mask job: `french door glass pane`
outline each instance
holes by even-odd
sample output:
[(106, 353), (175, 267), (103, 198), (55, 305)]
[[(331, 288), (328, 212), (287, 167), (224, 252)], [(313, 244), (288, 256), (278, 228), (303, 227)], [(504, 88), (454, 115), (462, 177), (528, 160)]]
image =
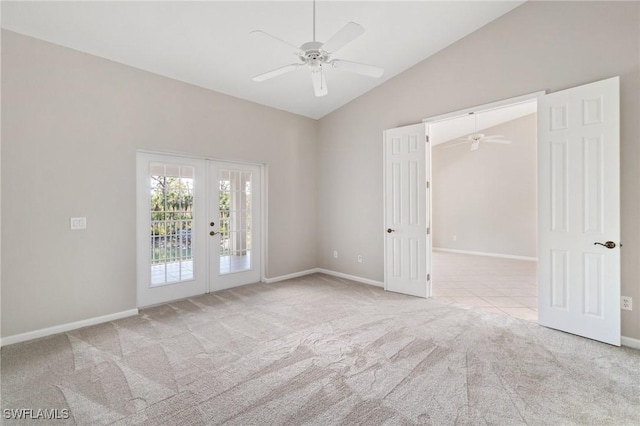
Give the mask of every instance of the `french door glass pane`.
[(151, 226), (150, 230), (151, 246), (151, 286), (156, 286), (194, 279), (192, 235), (194, 195), (194, 167), (180, 165), (157, 163), (150, 163), (150, 212)]
[(251, 252), (251, 213), (252, 209), (251, 198), (252, 173), (235, 170), (221, 170), (219, 177), (219, 201), (220, 215), (219, 219), (220, 229), (220, 274), (225, 274), (243, 271), (252, 269)]

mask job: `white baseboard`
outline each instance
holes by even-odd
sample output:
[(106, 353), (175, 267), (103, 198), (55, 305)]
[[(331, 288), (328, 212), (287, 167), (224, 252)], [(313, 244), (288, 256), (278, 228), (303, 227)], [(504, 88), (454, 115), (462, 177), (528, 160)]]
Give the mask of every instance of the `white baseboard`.
[(59, 325), (10, 336), (2, 338), (0, 341), (0, 346), (4, 346), (17, 343), (48, 336), (81, 328), (88, 326), (99, 324), (127, 317), (138, 315), (138, 309), (131, 309), (129, 310), (115, 313), (83, 320)]
[(317, 268), (313, 268), (315, 269), (311, 269), (298, 272), (271, 278), (265, 278), (261, 281), (268, 284), (279, 282), (286, 280), (300, 277), (316, 273), (321, 271)]
[(498, 253), (494, 253), (473, 251), (453, 249), (433, 247), (433, 251), (447, 252), (454, 253), (485, 256), (512, 259), (532, 261), (536, 261), (539, 259), (536, 257), (532, 257), (512, 255)]
[(622, 346), (624, 346), (629, 347), (635, 349), (640, 349), (640, 339), (630, 338), (632, 337), (621, 336), (621, 342)]
[(379, 281), (369, 279), (347, 274), (342, 273), (330, 270), (319, 268), (317, 272), (337, 277), (354, 281), (366, 284), (384, 288), (384, 283)]
[(380, 287), (384, 287), (384, 283), (377, 281), (352, 275), (342, 273), (334, 271), (321, 268), (316, 268), (307, 270), (285, 275), (272, 278), (266, 278), (262, 281), (268, 284), (309, 275), (315, 273), (321, 273), (366, 284), (375, 286)]

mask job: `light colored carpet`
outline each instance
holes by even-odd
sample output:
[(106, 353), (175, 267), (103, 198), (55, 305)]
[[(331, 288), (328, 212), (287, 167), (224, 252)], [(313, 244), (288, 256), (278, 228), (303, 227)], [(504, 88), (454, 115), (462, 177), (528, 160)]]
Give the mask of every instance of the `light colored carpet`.
[(54, 424), (166, 424), (185, 425), (218, 424), (247, 425), (349, 424), (376, 425), (448, 424), (615, 425), (640, 424), (640, 351), (607, 345), (540, 327), (532, 322), (444, 303), (387, 293), (377, 288), (319, 274), (274, 284), (256, 284), (143, 310), (138, 316), (2, 348), (2, 409), (29, 408), (70, 409), (71, 419)]

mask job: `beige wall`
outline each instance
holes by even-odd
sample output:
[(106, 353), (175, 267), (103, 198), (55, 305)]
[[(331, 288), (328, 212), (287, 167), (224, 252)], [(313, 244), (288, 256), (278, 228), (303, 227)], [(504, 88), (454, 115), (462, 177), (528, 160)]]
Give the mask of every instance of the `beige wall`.
[(537, 113), (525, 116), (481, 131), (486, 135), (502, 135), (513, 142), (509, 145), (482, 143), (477, 151), (470, 151), (470, 143), (451, 146), (447, 144), (437, 145), (432, 148), (432, 223), (433, 247), (531, 257), (537, 257), (537, 214), (536, 199), (537, 157), (536, 153)]
[[(2, 258), (2, 337), (131, 309), (136, 306), (135, 170), (136, 148), (171, 151), (226, 159), (265, 163), (269, 166), (268, 278), (316, 267), (316, 121), (210, 91), (75, 51), (5, 31), (2, 36), (2, 243), (5, 248)], [(87, 231), (69, 231), (70, 216), (87, 216)]]
[[(639, 148), (640, 86), (640, 2), (528, 2), (320, 120), (318, 129), (319, 155), (319, 261), (322, 267), (379, 281), (383, 280), (382, 133), (384, 129), (415, 123), (424, 118), (541, 90), (556, 91), (619, 75), (621, 80), (621, 163), (622, 207), (622, 293), (640, 301), (640, 197)], [(622, 310), (622, 335), (640, 339), (640, 308), (631, 312)], [(364, 254), (364, 263), (358, 264), (355, 259), (356, 254)], [(335, 260), (330, 255), (335, 248), (341, 256)]]

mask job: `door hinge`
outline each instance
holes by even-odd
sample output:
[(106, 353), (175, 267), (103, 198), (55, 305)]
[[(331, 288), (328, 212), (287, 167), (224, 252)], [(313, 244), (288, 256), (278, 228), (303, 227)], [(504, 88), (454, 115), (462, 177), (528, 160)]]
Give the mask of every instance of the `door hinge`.
[(430, 227), (428, 227), (426, 233), (428, 236), (430, 233)]
[(426, 188), (429, 189), (430, 185), (429, 181), (426, 181)]
[(425, 135), (426, 142), (429, 143), (429, 135)]
[(430, 274), (428, 274), (427, 277), (427, 281), (430, 281)]

